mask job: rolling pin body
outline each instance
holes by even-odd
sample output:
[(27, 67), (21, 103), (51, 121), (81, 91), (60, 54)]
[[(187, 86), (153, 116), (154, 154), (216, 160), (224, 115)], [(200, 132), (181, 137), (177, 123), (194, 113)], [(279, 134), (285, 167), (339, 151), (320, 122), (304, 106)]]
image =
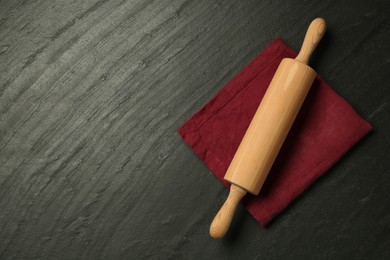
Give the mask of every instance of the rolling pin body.
[(291, 59), (287, 58), (282, 60), (256, 112), (224, 177), (227, 181), (231, 183), (230, 192), (228, 198), (214, 219), (210, 227), (210, 235), (215, 238), (220, 238), (224, 236), (228, 229), (232, 219), (235, 210), (240, 200), (248, 192), (257, 195), (261, 188), (294, 121), (315, 78), (316, 72), (307, 65), (310, 56), (319, 42), (323, 35), (325, 30), (325, 21), (321, 18), (317, 18), (311, 23), (307, 32), (301, 49), (298, 55), (295, 59)]
[(227, 181), (238, 186), (257, 196), (268, 174), (303, 102), (315, 78), (316, 74), (314, 70), (301, 62), (287, 58), (282, 60), (256, 112), (224, 177)]

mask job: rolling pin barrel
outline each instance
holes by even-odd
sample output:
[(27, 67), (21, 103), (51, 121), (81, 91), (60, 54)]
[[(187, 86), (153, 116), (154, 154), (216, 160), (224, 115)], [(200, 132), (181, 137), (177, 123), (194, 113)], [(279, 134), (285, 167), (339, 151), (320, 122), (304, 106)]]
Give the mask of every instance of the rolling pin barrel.
[(258, 195), (263, 184), (295, 119), (316, 76), (316, 72), (310, 67), (307, 64), (311, 54), (321, 39), (325, 31), (325, 21), (321, 18), (317, 18), (311, 23), (305, 37), (301, 50), (296, 59), (291, 59), (287, 58), (282, 60), (256, 112), (224, 177), (227, 181), (231, 183), (230, 193), (227, 200), (215, 218), (210, 227), (210, 235), (215, 238), (220, 238), (224, 236), (228, 229), (237, 205), (242, 197), (248, 192)]
[(242, 188), (257, 196), (261, 188), (295, 119), (302, 104), (315, 78), (316, 74), (314, 70), (308, 66), (296, 60), (287, 58), (282, 60), (268, 89), (250, 124), (244, 137), (225, 175), (225, 180)]

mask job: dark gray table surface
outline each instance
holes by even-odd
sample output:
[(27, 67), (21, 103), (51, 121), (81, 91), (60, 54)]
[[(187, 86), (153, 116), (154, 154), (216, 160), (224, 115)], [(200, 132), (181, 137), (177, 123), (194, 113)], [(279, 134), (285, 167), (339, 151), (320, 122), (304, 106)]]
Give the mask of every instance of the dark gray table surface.
[[(191, 1), (101, 0), (95, 1), (1, 0), (0, 8), (0, 259), (291, 259), (390, 259), (390, 16), (389, 1), (297, 1), (235, 1)], [(277, 36), (298, 51), (307, 26), (314, 17), (324, 17), (328, 24), (327, 32), (311, 63), (330, 85), (373, 125), (374, 130), (349, 152), (266, 228), (261, 226), (240, 206), (229, 233), (222, 241), (210, 239), (208, 232), (209, 225), (228, 193), (177, 134), (176, 129)]]

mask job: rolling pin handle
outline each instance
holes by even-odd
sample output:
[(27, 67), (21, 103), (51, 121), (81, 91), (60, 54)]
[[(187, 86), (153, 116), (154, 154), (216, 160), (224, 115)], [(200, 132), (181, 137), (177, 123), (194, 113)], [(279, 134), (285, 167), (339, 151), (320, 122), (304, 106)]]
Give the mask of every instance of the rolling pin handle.
[(307, 64), (311, 55), (323, 36), (325, 32), (326, 27), (326, 23), (324, 19), (320, 18), (315, 18), (317, 19), (313, 20), (308, 29), (303, 43), (300, 51), (298, 55), (295, 59), (296, 60), (302, 63)]
[(211, 224), (210, 229), (210, 233), (211, 237), (218, 239), (222, 238), (228, 230), (232, 220), (235, 211), (237, 207), (240, 200), (244, 197), (247, 192), (243, 189), (233, 184), (232, 184), (230, 188), (230, 192), (227, 199), (216, 216)]

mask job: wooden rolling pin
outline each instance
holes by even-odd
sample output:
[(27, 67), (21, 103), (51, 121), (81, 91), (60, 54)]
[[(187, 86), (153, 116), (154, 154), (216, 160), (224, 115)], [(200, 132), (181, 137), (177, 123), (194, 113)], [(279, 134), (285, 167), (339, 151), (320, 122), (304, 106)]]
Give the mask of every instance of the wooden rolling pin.
[(322, 18), (316, 18), (310, 25), (307, 32), (301, 49), (298, 55), (295, 59), (286, 58), (282, 60), (253, 118), (225, 175), (224, 179), (231, 183), (230, 192), (226, 201), (212, 222), (210, 228), (210, 235), (214, 238), (222, 238), (226, 233), (229, 227), (236, 208), (239, 202), (247, 192), (258, 195), (261, 188), (291, 127), (310, 88), (315, 78), (316, 73), (312, 68), (307, 65), (311, 54), (321, 39), (325, 31), (326, 23)]

